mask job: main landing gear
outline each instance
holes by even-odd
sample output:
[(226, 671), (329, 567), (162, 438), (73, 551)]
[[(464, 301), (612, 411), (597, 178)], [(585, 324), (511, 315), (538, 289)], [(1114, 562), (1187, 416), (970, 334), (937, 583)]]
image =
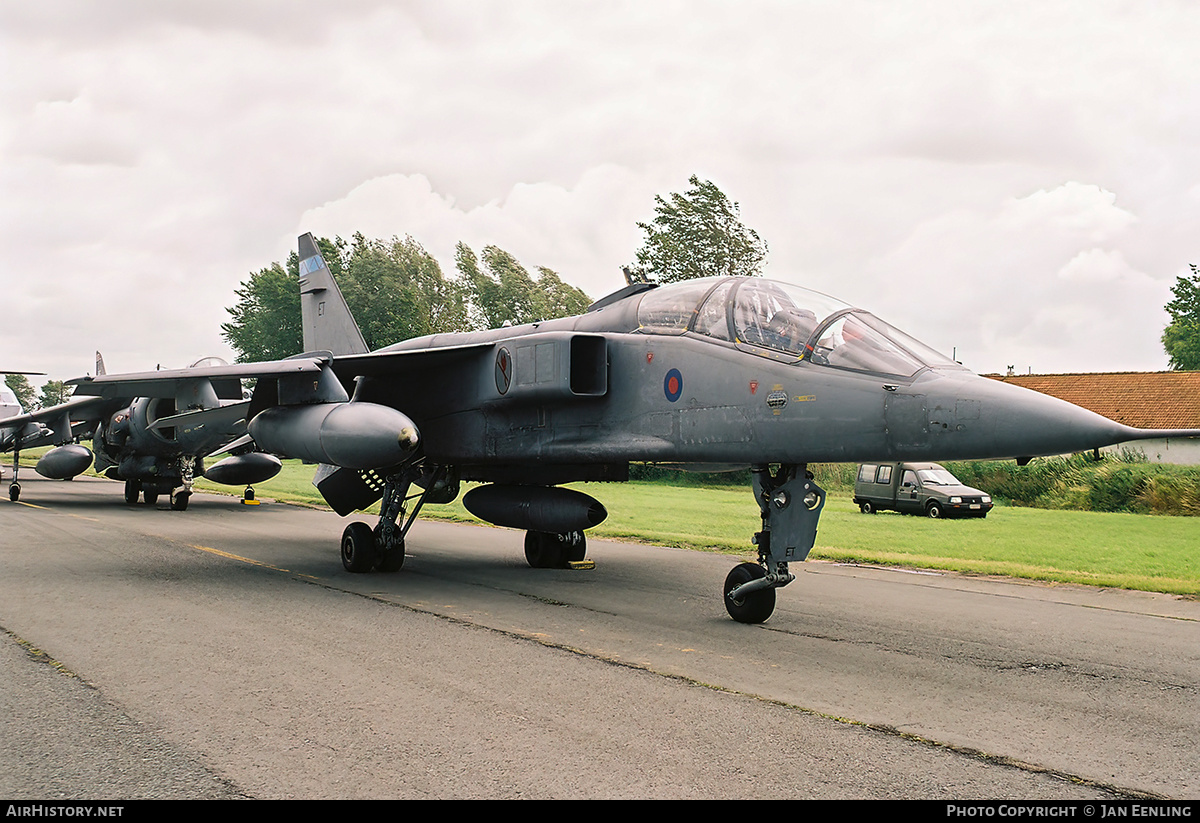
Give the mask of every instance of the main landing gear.
[[(448, 480), (446, 467), (435, 468), (420, 495), (405, 496), (416, 480), (422, 477), (422, 471), (414, 466), (405, 466), (397, 474), (386, 477), (378, 524), (373, 528), (362, 522), (355, 522), (348, 525), (342, 534), (341, 555), (344, 570), (354, 573), (365, 573), (373, 570), (392, 574), (402, 568), (405, 558), (405, 537), (425, 502), (450, 502), (458, 496), (458, 476)], [(406, 518), (406, 503), (414, 498), (418, 501)]]
[(819, 517), (825, 501), (824, 491), (815, 483), (805, 464), (782, 464), (774, 475), (766, 465), (752, 468), (755, 497), (759, 505), (763, 527), (753, 538), (758, 550), (758, 563), (742, 563), (729, 572), (724, 585), (724, 600), (727, 611), (734, 620), (744, 623), (762, 623), (773, 613), (776, 599), (775, 590), (792, 582), (796, 577), (788, 571), (788, 562), (805, 560), (815, 541)]
[(532, 568), (568, 568), (572, 564), (584, 561), (586, 554), (586, 539), (583, 532), (578, 530), (563, 534), (531, 531), (526, 532), (524, 547), (526, 560)]
[(141, 480), (133, 479), (125, 480), (124, 493), (125, 502), (129, 505), (134, 505), (138, 502), (139, 494), (146, 504), (153, 506), (157, 502), (160, 493), (157, 487), (152, 484), (146, 484)]
[(18, 481), (19, 467), (19, 448), (15, 448), (13, 462), (13, 476), (9, 488), (9, 497), (11, 502), (18, 502), (21, 491), (21, 487)]
[(170, 494), (170, 508), (175, 511), (183, 511), (187, 509), (190, 499), (194, 480), (195, 458), (191, 456), (186, 455), (178, 457), (178, 463), (181, 479), (181, 485), (173, 489)]

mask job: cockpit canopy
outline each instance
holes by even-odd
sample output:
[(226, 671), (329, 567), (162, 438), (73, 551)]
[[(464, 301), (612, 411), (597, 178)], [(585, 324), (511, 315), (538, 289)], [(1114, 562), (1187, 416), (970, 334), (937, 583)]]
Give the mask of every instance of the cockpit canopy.
[(225, 366), (229, 365), (228, 361), (216, 356), (209, 356), (198, 360), (189, 365), (188, 368), (201, 368), (221, 366)]
[(639, 327), (644, 333), (678, 335), (688, 332), (731, 343), (756, 354), (781, 360), (808, 361), (818, 365), (906, 377), (927, 366), (961, 368), (957, 363), (872, 315), (829, 296), (789, 284), (755, 278), (703, 278), (666, 286), (649, 291), (642, 297), (638, 310)]

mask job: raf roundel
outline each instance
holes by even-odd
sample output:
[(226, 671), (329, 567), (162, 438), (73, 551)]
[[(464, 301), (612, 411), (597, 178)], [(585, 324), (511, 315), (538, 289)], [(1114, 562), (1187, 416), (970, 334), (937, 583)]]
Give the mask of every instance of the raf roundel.
[(682, 394), (683, 386), (683, 380), (681, 372), (677, 369), (673, 368), (667, 372), (664, 381), (664, 392), (666, 397), (670, 402), (674, 402), (678, 400)]

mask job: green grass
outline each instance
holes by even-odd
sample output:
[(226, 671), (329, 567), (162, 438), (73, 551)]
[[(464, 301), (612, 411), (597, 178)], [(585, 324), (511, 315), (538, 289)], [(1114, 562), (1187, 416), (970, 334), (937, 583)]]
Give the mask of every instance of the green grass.
[[(898, 565), (1194, 595), (1200, 594), (1200, 525), (1196, 518), (997, 507), (985, 519), (935, 520), (889, 513), (862, 515), (851, 501), (850, 492), (833, 492), (823, 512), (813, 559)], [(609, 511), (609, 519), (588, 533), (596, 536), (752, 556), (751, 535), (761, 527), (749, 487), (677, 486), (661, 481), (632, 481), (628, 483), (585, 483), (572, 486), (599, 499)], [(256, 487), (263, 496), (320, 503), (310, 482), (314, 467), (287, 462), (279, 477)], [(422, 517), (478, 523), (463, 507), (460, 499), (451, 504), (425, 506)]]
[[(889, 513), (862, 515), (846, 490), (829, 493), (812, 558), (907, 566), (1200, 596), (1200, 521), (1193, 517), (1039, 509), (998, 505), (986, 519), (938, 520)], [(609, 519), (588, 533), (594, 536), (753, 556), (750, 536), (761, 527), (749, 486), (677, 486), (661, 481), (634, 481), (572, 485), (598, 499), (609, 509)], [(259, 496), (323, 506), (311, 480), (315, 468), (287, 460), (279, 476), (255, 487)], [(425, 506), (422, 517), (477, 522), (462, 506), (461, 499), (451, 504)], [(239, 495), (241, 490), (198, 481), (197, 487)]]

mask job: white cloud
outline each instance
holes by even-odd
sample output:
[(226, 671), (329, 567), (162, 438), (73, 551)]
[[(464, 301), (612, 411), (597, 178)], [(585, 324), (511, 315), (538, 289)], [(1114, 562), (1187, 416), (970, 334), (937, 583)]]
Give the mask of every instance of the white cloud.
[(1050, 191), (1040, 190), (1030, 195), (1007, 202), (1000, 217), (1001, 226), (1019, 232), (1038, 232), (1051, 231), (1083, 235), (1093, 242), (1100, 242), (1126, 229), (1138, 220), (1134, 215), (1116, 206), (1116, 195), (1095, 185), (1087, 185), (1076, 182), (1068, 182)]
[(1097, 285), (1132, 280), (1143, 281), (1150, 280), (1143, 273), (1133, 270), (1120, 251), (1093, 248), (1079, 253), (1057, 273), (1059, 278), (1084, 285)]

